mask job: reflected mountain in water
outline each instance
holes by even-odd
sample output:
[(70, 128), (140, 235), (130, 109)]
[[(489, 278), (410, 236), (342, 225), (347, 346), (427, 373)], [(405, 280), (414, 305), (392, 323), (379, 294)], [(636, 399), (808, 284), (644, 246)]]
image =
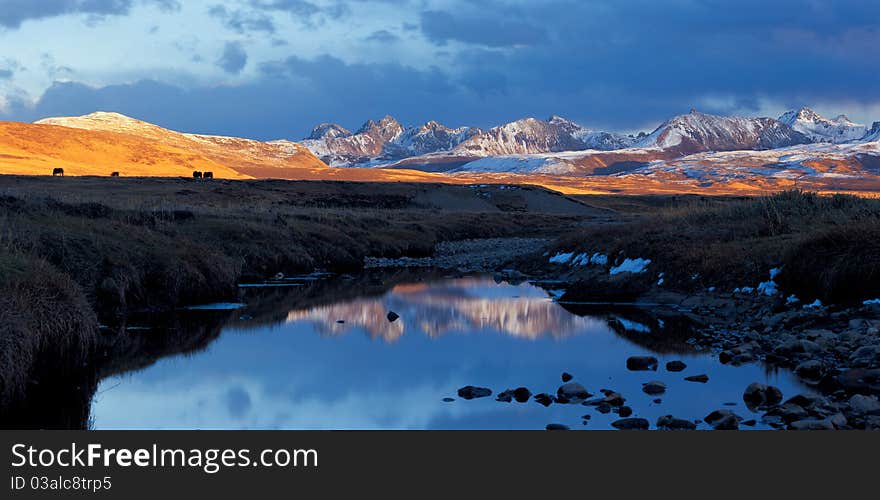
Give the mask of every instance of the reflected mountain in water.
[[(313, 323), (316, 331), (323, 335), (343, 335), (358, 329), (364, 330), (370, 337), (390, 343), (398, 341), (405, 334), (437, 338), (452, 332), (492, 332), (518, 338), (533, 340), (544, 337), (560, 339), (606, 326), (605, 320), (587, 316), (583, 317), (571, 313), (552, 301), (543, 289), (527, 284), (520, 285), (498, 284), (490, 278), (460, 278), (426, 284), (397, 285), (380, 297), (358, 299), (304, 309), (289, 311), (286, 322), (307, 321)], [(401, 317), (392, 323), (386, 316), (392, 310)]]

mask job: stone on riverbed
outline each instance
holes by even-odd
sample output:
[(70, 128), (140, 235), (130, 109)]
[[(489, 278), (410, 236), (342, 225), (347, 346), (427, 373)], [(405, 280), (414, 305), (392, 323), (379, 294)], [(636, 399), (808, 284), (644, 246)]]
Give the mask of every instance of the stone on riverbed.
[(621, 406), (618, 410), (617, 412), (619, 416), (623, 418), (631, 416), (633, 413), (633, 409), (628, 406)]
[(747, 387), (743, 395), (743, 400), (748, 404), (754, 406), (761, 406), (777, 404), (782, 401), (782, 392), (776, 387), (763, 384), (758, 382), (754, 382)]
[(569, 430), (570, 428), (569, 426), (562, 424), (555, 423), (551, 423), (546, 425), (545, 429), (549, 431), (554, 430)]
[(534, 395), (534, 400), (540, 404), (546, 407), (550, 406), (553, 402), (553, 397), (548, 394), (544, 393)]
[(529, 389), (525, 387), (517, 387), (513, 392), (513, 396), (516, 401), (520, 403), (524, 403), (528, 401), (531, 397), (531, 393)]
[(849, 404), (852, 411), (857, 413), (871, 415), (880, 415), (880, 404), (876, 397), (868, 396), (858, 394), (851, 397), (849, 401)]
[(688, 420), (675, 417), (671, 415), (666, 415), (659, 418), (656, 424), (658, 428), (669, 430), (692, 430), (696, 429), (696, 424)]
[(647, 419), (641, 418), (624, 418), (616, 421), (611, 424), (614, 428), (621, 430), (644, 430), (649, 429), (650, 425)]
[(586, 399), (592, 396), (585, 388), (582, 384), (575, 382), (569, 382), (557, 388), (557, 397), (570, 400), (573, 399)]
[(685, 377), (684, 379), (685, 381), (701, 383), (706, 383), (710, 380), (709, 379), (708, 375), (704, 374), (698, 374), (700, 375), (696, 375)]
[(706, 416), (703, 420), (715, 430), (737, 430), (739, 427), (739, 421), (743, 419), (729, 410), (716, 410)]
[(835, 430), (833, 423), (828, 419), (819, 420), (817, 419), (806, 419), (793, 422), (789, 425), (792, 430)]
[(492, 392), (490, 388), (478, 387), (468, 385), (457, 390), (458, 396), (466, 400), (491, 396)]
[(654, 356), (632, 356), (627, 359), (626, 362), (627, 369), (633, 371), (656, 371), (658, 366), (659, 361)]
[(503, 402), (512, 402), (513, 398), (513, 391), (509, 389), (504, 391), (503, 391), (496, 396), (496, 401)]
[(643, 384), (642, 390), (647, 394), (652, 395), (657, 395), (662, 394), (666, 392), (666, 384), (662, 382), (658, 381), (652, 381)]
[(393, 311), (389, 311), (387, 315), (387, 318), (389, 322), (395, 322), (400, 316), (396, 313)]
[(817, 381), (822, 378), (826, 371), (824, 363), (818, 360), (808, 360), (796, 366), (794, 372), (800, 377), (809, 381)]
[(572, 380), (573, 378), (574, 377), (570, 374), (566, 372), (563, 372), (561, 376), (561, 379), (563, 383), (568, 382)]
[(672, 372), (680, 372), (686, 369), (687, 365), (681, 361), (676, 360), (672, 361), (666, 363), (666, 370)]

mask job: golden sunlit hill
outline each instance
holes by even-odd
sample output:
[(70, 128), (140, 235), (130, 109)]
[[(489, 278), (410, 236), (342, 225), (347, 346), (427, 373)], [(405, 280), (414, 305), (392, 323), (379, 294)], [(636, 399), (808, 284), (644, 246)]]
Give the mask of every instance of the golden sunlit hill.
[(213, 171), (216, 177), (239, 179), (249, 177), (206, 157), (196, 150), (124, 133), (93, 130), (74, 129), (52, 125), (9, 122), (0, 122), (0, 174), (51, 175), (55, 168), (63, 168), (66, 175), (90, 175), (107, 176), (114, 171), (126, 176), (191, 176), (194, 170)]
[(228, 179), (269, 178), (308, 180), (316, 179), (390, 181), (395, 180), (437, 180), (437, 175), (405, 170), (389, 171), (369, 169), (331, 169), (307, 149), (296, 143), (284, 140), (267, 142), (241, 138), (180, 133), (116, 113), (96, 112), (85, 116), (50, 118), (31, 124), (12, 122), (0, 122), (0, 174), (51, 175), (55, 168), (63, 168), (65, 175), (81, 176), (86, 175), (107, 176), (116, 171), (122, 176), (190, 177), (194, 171), (212, 171), (215, 177)]

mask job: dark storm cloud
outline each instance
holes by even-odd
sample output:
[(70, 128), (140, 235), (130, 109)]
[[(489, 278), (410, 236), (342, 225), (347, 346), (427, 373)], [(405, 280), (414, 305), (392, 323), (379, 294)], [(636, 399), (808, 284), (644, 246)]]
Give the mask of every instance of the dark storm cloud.
[(218, 67), (219, 67), (228, 73), (237, 74), (241, 72), (245, 66), (248, 60), (248, 55), (244, 48), (240, 42), (226, 42), (223, 53), (217, 63)]
[(448, 12), (436, 11), (426, 11), (421, 14), (421, 23), (422, 31), (429, 40), (439, 44), (444, 44), (452, 40), (495, 47), (538, 44), (546, 40), (547, 34), (543, 28), (513, 19), (506, 20), (493, 17), (472, 17), (456, 16)]
[[(713, 0), (700, 2), (686, 1), (576, 2), (560, 0), (525, 4), (490, 0), (473, 9), (423, 13), (421, 26), (424, 37), (440, 46), (454, 40), (470, 46), (456, 54), (456, 67), (462, 84), (496, 99), (511, 99), (532, 89), (537, 98), (568, 105), (572, 114), (619, 127), (660, 120), (674, 113), (685, 112), (705, 96), (720, 96), (754, 110), (762, 97), (784, 104), (841, 100), (876, 103), (880, 94), (880, 79), (875, 77), (876, 65), (867, 62), (880, 59), (880, 10), (872, 0), (850, 0), (829, 2), (789, 0), (770, 2), (751, 0), (732, 2)], [(498, 30), (497, 26), (509, 26), (523, 18), (529, 23), (518, 30)], [(546, 27), (546, 38), (530, 30), (532, 26)], [(609, 109), (609, 96), (616, 96), (615, 109)], [(492, 21), (484, 21), (485, 12), (493, 12)], [(487, 46), (506, 50), (487, 51)]]
[[(592, 1), (549, 0), (541, 2), (475, 1), (463, 1), (447, 11), (429, 10), (417, 15), (421, 36), (431, 45), (421, 56), (422, 69), (394, 62), (358, 63), (359, 52), (311, 58), (298, 56), (247, 67), (261, 70), (253, 82), (235, 87), (179, 88), (147, 81), (95, 89), (73, 83), (57, 84), (48, 90), (33, 110), (12, 102), (10, 116), (16, 119), (91, 112), (97, 109), (112, 109), (182, 130), (266, 138), (302, 138), (314, 123), (332, 120), (350, 128), (388, 113), (411, 125), (433, 119), (453, 125), (489, 126), (525, 116), (564, 115), (590, 126), (624, 129), (652, 125), (694, 107), (711, 112), (758, 112), (766, 101), (785, 106), (823, 103), (880, 104), (880, 80), (876, 76), (876, 61), (880, 59), (880, 12), (875, 1), (861, 0), (742, 0)], [(291, 1), (249, 0), (235, 4), (251, 12), (274, 17), (283, 12), (321, 18), (331, 14), (314, 12), (306, 3), (322, 9), (336, 4)], [(373, 29), (397, 34), (410, 19), (403, 15)], [(353, 21), (350, 16), (340, 15), (337, 31)], [(411, 12), (424, 2), (415, 1), (400, 12)], [(258, 25), (238, 24), (243, 31), (258, 29)]]
[(155, 5), (165, 10), (174, 10), (180, 7), (177, 0), (40, 0), (1, 0), (0, 5), (0, 26), (14, 29), (19, 27), (25, 21), (52, 17), (69, 14), (86, 14), (99, 16), (116, 15), (127, 15), (135, 3), (150, 4)]

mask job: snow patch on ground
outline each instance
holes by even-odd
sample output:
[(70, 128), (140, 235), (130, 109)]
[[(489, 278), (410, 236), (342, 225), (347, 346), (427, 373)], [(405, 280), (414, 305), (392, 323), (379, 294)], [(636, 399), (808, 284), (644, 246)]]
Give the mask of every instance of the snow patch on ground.
[(558, 253), (549, 259), (549, 262), (555, 264), (565, 264), (569, 263), (574, 255), (573, 251), (566, 253)]
[(632, 273), (636, 274), (644, 272), (651, 261), (650, 259), (644, 259), (640, 258), (632, 259), (626, 258), (620, 265), (612, 267), (610, 270), (610, 275), (616, 275), (622, 273)]
[(632, 331), (642, 333), (650, 333), (651, 331), (650, 327), (640, 323), (629, 320), (619, 317), (615, 317), (615, 321), (617, 321), (624, 329), (628, 331)]

